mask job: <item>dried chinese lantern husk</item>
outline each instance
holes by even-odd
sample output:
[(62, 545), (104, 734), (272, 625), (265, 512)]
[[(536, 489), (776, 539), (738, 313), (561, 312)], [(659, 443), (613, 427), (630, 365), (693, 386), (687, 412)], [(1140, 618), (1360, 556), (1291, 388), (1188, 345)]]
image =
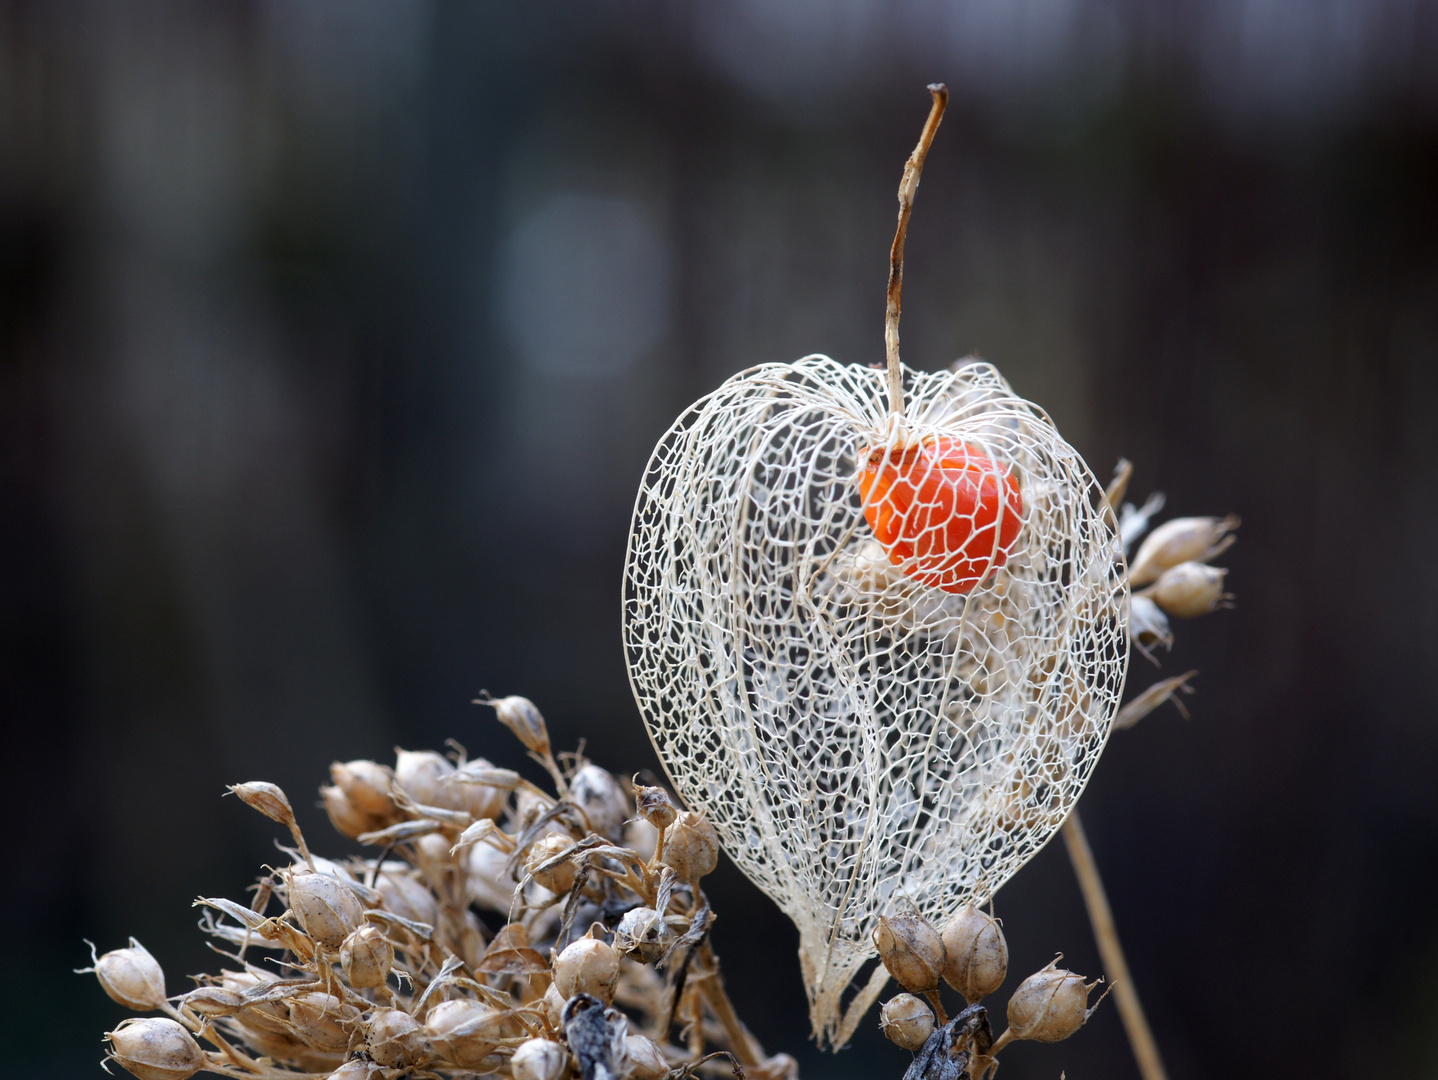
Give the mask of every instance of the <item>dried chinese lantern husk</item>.
[(869, 934), (901, 896), (937, 926), (964, 904), (989, 897), (1058, 830), (1087, 781), (1120, 700), (1127, 663), (1127, 587), (1116, 529), (1091, 472), (1039, 409), (1017, 397), (993, 367), (980, 361), (934, 375), (905, 370), (905, 431), (955, 435), (1012, 472), (1022, 489), (1024, 526), (1004, 565), (965, 595), (923, 586), (891, 562), (864, 522), (854, 463), (886, 438), (888, 403), (884, 373), (818, 357), (746, 370), (691, 407), (658, 442), (636, 501), (624, 582), (624, 632), (631, 684), (654, 745), (680, 795), (712, 822), (732, 859), (796, 922), (814, 1032), (822, 1041), (841, 1046), (883, 986), (881, 971), (851, 998), (846, 992), (874, 953)]

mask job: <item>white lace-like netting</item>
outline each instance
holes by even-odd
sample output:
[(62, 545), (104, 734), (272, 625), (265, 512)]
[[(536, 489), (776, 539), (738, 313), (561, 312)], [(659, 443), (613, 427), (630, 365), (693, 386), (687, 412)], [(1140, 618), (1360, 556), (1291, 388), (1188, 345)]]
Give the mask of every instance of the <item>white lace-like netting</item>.
[(813, 357), (746, 370), (691, 407), (659, 441), (638, 494), (624, 578), (624, 634), (632, 687), (653, 741), (680, 795), (712, 820), (731, 858), (796, 922), (815, 1035), (841, 1046), (884, 985), (880, 968), (841, 1014), (841, 999), (874, 952), (870, 937), (878, 918), (910, 900), (937, 926), (967, 901), (983, 902), (1043, 845), (1068, 815), (1102, 749), (1122, 691), (1127, 659), (1127, 589), (1118, 537), (1093, 476), (1040, 410), (1017, 397), (992, 365), (978, 362), (936, 375), (904, 370), (909, 432), (956, 436), (1008, 470), (1022, 490), (1022, 527), (1004, 566), (966, 593), (950, 593), (915, 581), (890, 561), (864, 518), (855, 464), (884, 437), (888, 407), (884, 372)]

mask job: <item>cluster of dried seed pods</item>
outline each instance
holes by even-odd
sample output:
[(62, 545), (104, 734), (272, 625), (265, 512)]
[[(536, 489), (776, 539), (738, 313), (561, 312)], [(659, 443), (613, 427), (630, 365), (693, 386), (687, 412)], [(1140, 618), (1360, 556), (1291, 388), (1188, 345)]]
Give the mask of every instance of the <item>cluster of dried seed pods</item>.
[(286, 826), (295, 843), (291, 864), (262, 876), (253, 904), (204, 897), (204, 926), (227, 962), (188, 992), (169, 994), (160, 964), (137, 942), (93, 958), (92, 971), (110, 997), (133, 1011), (164, 1014), (126, 1019), (108, 1033), (108, 1058), (142, 1080), (182, 1080), (202, 1070), (247, 1080), (327, 1076), (340, 1080), (390, 1080), (410, 1073), (457, 1078), (479, 1074), (526, 1080), (679, 1080), (715, 1057), (761, 1080), (793, 1080), (797, 1068), (787, 1055), (767, 1056), (738, 1019), (727, 995), (707, 933), (715, 919), (700, 882), (716, 866), (719, 839), (705, 817), (676, 807), (662, 786), (631, 786), (578, 754), (554, 756), (543, 717), (527, 698), (484, 699), (552, 777), (553, 792), (465, 753), (398, 750), (393, 767), (366, 760), (334, 764), (321, 796), (332, 823), (344, 835), (381, 851), (376, 858), (322, 859), (311, 853), (284, 792), (269, 782), (246, 783), (230, 789), (246, 804)]

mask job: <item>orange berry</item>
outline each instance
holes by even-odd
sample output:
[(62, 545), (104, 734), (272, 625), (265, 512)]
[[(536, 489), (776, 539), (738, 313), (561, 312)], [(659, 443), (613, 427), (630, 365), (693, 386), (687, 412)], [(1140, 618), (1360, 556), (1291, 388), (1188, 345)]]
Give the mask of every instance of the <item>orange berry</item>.
[(970, 444), (952, 436), (932, 435), (906, 447), (872, 449), (858, 479), (865, 517), (891, 562), (901, 567), (909, 577), (950, 593), (966, 593), (1005, 563), (1022, 526), (1023, 502), (1017, 482), (1010, 471)]

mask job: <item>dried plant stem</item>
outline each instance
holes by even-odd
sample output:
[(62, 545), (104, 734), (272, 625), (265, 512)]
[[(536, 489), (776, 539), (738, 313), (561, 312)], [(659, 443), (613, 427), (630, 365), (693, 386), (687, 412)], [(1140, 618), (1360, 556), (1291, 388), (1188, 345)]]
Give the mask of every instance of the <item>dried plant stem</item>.
[(1168, 1080), (1156, 1042), (1146, 1020), (1134, 982), (1130, 974), (1101, 878), (1076, 808), (1062, 826), (1063, 837), (1083, 895), (1105, 970), (1112, 986), (1117, 1005), (1143, 1080)]
[(947, 105), (948, 93), (946, 85), (937, 83), (927, 86), (933, 98), (931, 110), (916, 147), (906, 163), (898, 192), (899, 212), (896, 233), (891, 249), (887, 296), (885, 335), (890, 412), (896, 414), (903, 414), (903, 395), (899, 353), (899, 327), (903, 266), (903, 252), (909, 219), (925, 159)]
[(761, 1046), (739, 1019), (725, 988), (717, 959), (714, 955), (711, 944), (706, 940), (700, 947), (700, 958), (706, 973), (700, 978), (691, 977), (702, 989), (705, 1000), (723, 1028), (735, 1054), (743, 1064), (757, 1066), (763, 1063), (766, 1056)]

